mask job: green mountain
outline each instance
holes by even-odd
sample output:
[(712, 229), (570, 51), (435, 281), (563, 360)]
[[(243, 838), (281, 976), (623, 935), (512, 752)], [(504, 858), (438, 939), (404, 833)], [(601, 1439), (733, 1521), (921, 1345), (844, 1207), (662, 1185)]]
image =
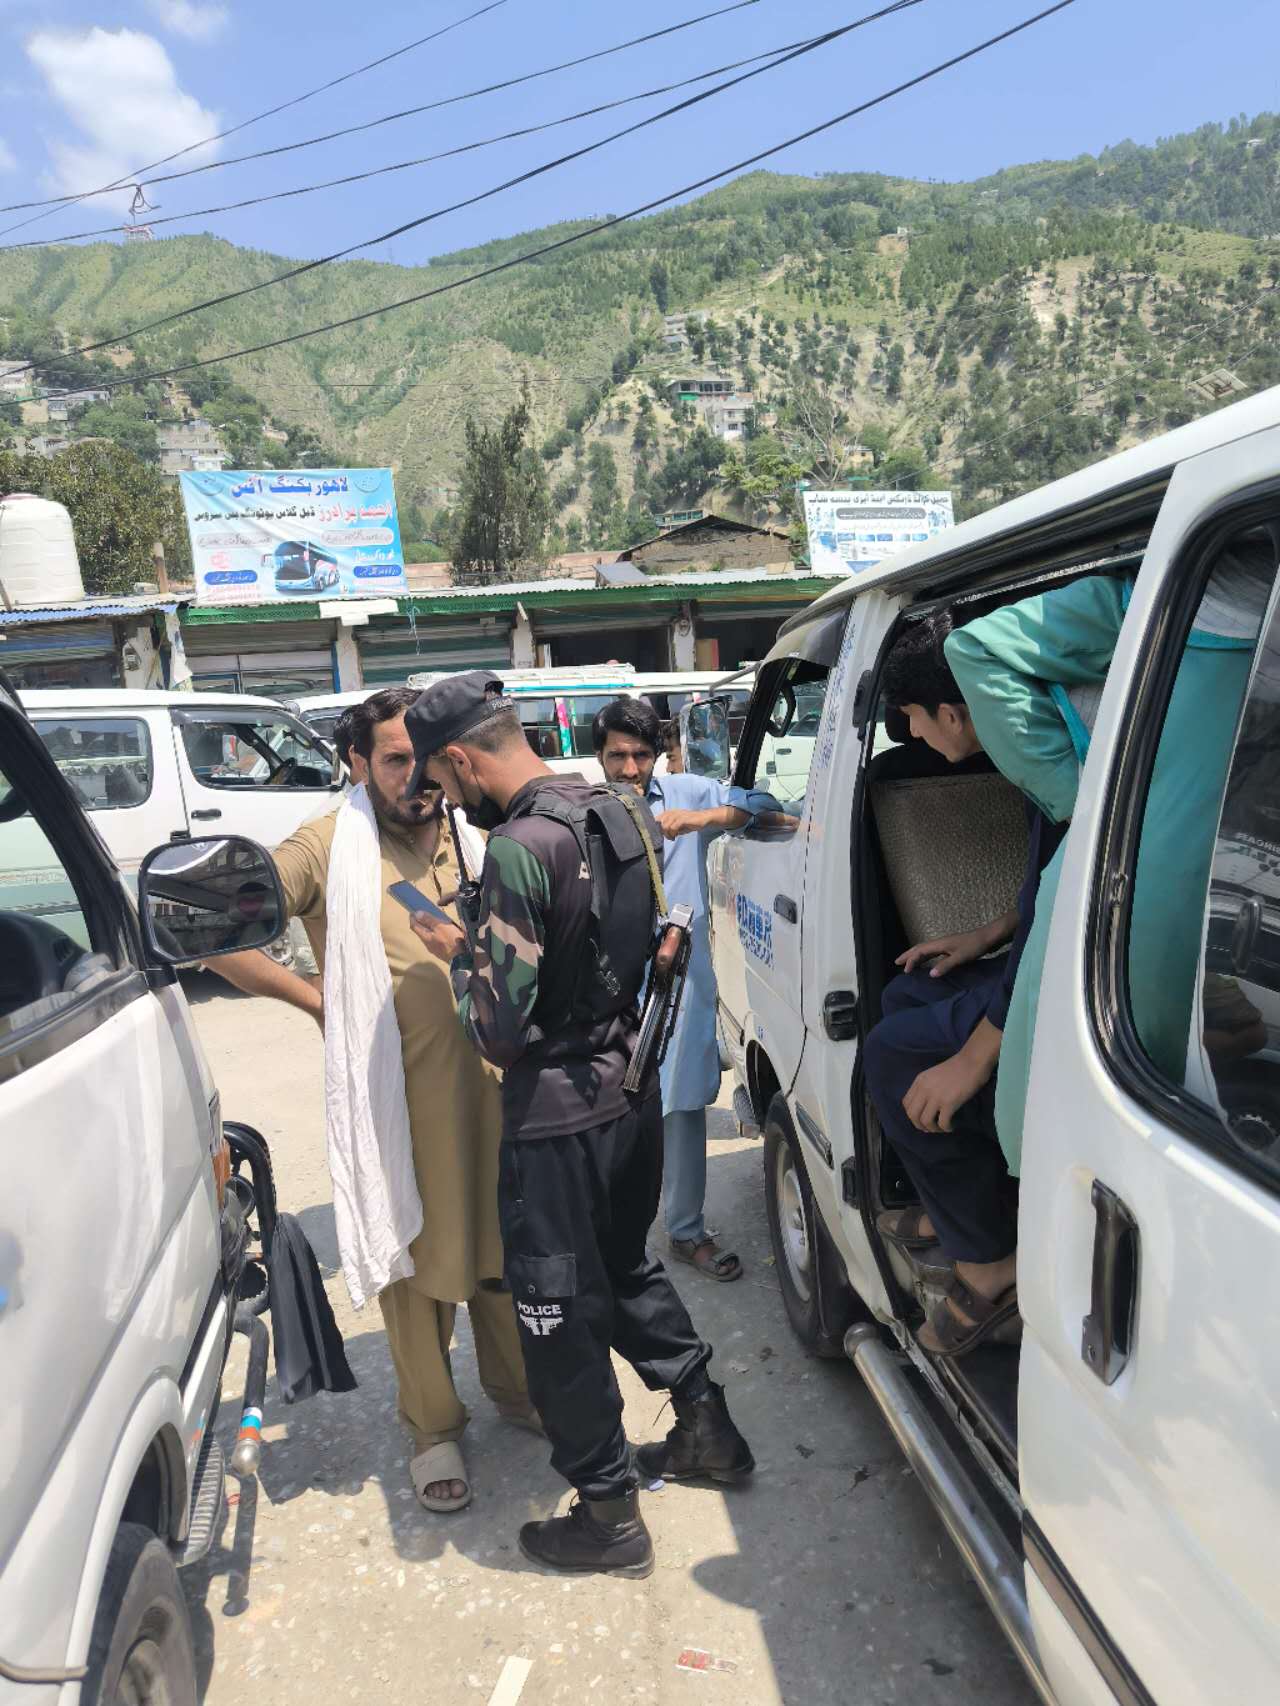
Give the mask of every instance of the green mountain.
[[(228, 423), (238, 457), (265, 453), (262, 417), (352, 459), (395, 466), (402, 498), (427, 522), (456, 486), (465, 417), (497, 418), (528, 374), (538, 434), (565, 542), (619, 543), (650, 515), (711, 500), (762, 514), (786, 513), (797, 468), (818, 479), (846, 476), (869, 450), (879, 480), (942, 479), (974, 508), (1280, 379), (1280, 119), (1263, 114), (1140, 147), (1126, 141), (1094, 157), (1017, 166), (971, 184), (924, 183), (873, 174), (749, 175), (684, 206), (598, 234), (553, 255), (364, 323), (209, 370), (218, 380), (193, 377), (188, 399)], [(286, 269), (282, 258), (199, 235), (133, 244), (0, 251), (0, 309), (6, 355), (104, 337)], [(584, 227), (564, 225), (493, 242), (413, 269), (359, 260), (335, 264), (140, 337), (114, 353), (117, 367), (163, 368), (278, 337), (450, 283)], [(756, 397), (750, 443), (729, 453), (668, 390), (674, 378), (721, 374)], [(699, 312), (685, 350), (663, 349), (663, 312)]]

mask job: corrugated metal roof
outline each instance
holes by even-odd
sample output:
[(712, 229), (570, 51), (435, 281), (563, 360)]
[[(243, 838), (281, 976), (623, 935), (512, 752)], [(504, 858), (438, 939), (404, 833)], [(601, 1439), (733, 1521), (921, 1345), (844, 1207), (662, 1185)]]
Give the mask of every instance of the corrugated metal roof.
[(155, 595), (130, 595), (113, 598), (89, 599), (44, 608), (28, 607), (0, 611), (0, 630), (10, 627), (119, 618), (156, 612), (172, 613), (178, 610), (179, 602), (172, 598), (160, 598)]

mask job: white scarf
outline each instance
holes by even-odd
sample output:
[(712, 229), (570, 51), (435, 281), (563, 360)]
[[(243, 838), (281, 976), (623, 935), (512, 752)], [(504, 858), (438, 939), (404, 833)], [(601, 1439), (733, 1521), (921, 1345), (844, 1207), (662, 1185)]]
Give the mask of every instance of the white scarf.
[(415, 1177), (399, 1028), (394, 1007), (392, 982), (381, 932), (382, 862), (377, 821), (364, 784), (355, 785), (339, 811), (331, 851), (326, 894), (327, 917), (324, 979), (326, 1134), (340, 1256), (348, 1289), (357, 1310), (391, 1283), (415, 1273), (408, 1247), (423, 1227), (423, 1209)]

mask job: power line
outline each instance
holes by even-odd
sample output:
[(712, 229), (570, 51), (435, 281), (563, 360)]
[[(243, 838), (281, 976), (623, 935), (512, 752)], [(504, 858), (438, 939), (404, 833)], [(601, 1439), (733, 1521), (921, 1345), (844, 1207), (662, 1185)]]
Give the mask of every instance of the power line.
[[(759, 3), (759, 0), (733, 0), (733, 3), (577, 58), (432, 102), (386, 114), (372, 120), (299, 141), (240, 156), (208, 162), (200, 166), (146, 180), (145, 187), (303, 149), (504, 90), (628, 50)], [(34, 207), (57, 206), (112, 192), (120, 187), (119, 183), (72, 196), (0, 205), (0, 213)], [(207, 145), (199, 142), (193, 148)]]
[[(27, 207), (45, 207), (51, 212), (60, 206), (77, 203), (94, 196), (109, 193), (127, 187), (143, 174), (184, 157), (194, 151), (221, 141), (271, 117), (275, 116), (435, 40), (507, 3), (507, 0), (487, 0), (486, 4), (470, 14), (327, 82), (149, 164), (138, 168), (132, 173), (96, 190), (37, 202), (22, 203), (0, 208), (0, 212), (15, 211)], [(48, 213), (42, 213), (0, 231), (1, 237), (47, 217)]]
[[(785, 44), (671, 83), (610, 101), (548, 121), (516, 129), (440, 152), (386, 165), (361, 172), (211, 207), (192, 210), (148, 221), (155, 226), (230, 212), (313, 193), (436, 162), (551, 129), (680, 89), (722, 74), (784, 54), (807, 44), (802, 41)], [(42, 247), (119, 234), (119, 223), (103, 228), (61, 235), (55, 239), (43, 238), (0, 245), (0, 251)], [(920, 0), (904, 0), (909, 5)], [(810, 43), (818, 38), (805, 38)]]
[[(395, 238), (456, 211), (474, 205), (574, 161), (689, 108), (830, 43), (871, 22), (921, 4), (923, 0), (893, 0), (889, 6), (808, 41), (769, 62), (702, 91), (603, 138), (550, 160), (464, 199), (415, 218), (389, 230), (316, 259), (298, 265), (268, 279), (222, 294), (81, 347), (73, 353), (83, 356), (145, 334), (207, 310), (297, 278), (340, 259)], [(11, 369), (15, 373), (34, 366), (30, 362)]]
[(79, 389), (115, 390), (170, 377), (268, 351), (347, 327), (439, 296), (527, 264), (693, 194), (831, 129), (924, 83), (1010, 39), (1074, 4), (1076, 0), (1059, 1), (993, 36), (886, 91), (740, 161), (652, 199), (634, 209), (442, 285), (338, 320), (251, 346)]

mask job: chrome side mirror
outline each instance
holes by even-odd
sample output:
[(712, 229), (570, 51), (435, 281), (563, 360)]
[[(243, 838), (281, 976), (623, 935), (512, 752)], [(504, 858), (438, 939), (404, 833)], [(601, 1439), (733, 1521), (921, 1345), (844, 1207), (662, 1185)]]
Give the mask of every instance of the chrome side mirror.
[(722, 696), (688, 703), (679, 713), (680, 736), (685, 770), (691, 774), (725, 781), (730, 773), (729, 701)]
[(271, 944), (282, 935), (288, 922), (284, 896), (274, 864), (266, 851), (250, 840), (234, 836), (174, 842), (152, 850), (143, 861), (138, 874), (138, 904), (148, 956), (161, 965), (178, 966)]

